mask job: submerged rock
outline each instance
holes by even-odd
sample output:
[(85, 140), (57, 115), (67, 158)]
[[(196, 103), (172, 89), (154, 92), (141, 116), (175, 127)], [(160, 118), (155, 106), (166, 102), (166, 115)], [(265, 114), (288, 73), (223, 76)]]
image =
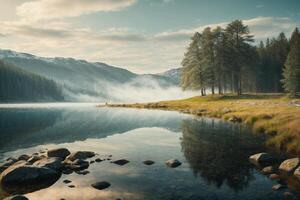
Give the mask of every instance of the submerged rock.
[(92, 187), (96, 189), (101, 190), (105, 189), (111, 186), (111, 184), (105, 181), (100, 181), (102, 182), (97, 182), (91, 185)]
[(112, 162), (112, 163), (122, 166), (128, 163), (129, 163), (129, 161), (125, 159), (121, 159), (113, 161)]
[(147, 160), (143, 162), (145, 165), (153, 165), (155, 162), (151, 160)]
[(66, 179), (62, 181), (67, 184), (73, 182), (67, 179)]
[(77, 159), (85, 160), (86, 159), (91, 158), (95, 156), (95, 153), (90, 151), (78, 151), (74, 153), (72, 153), (66, 158), (71, 161), (75, 161)]
[(103, 160), (99, 158), (95, 159), (95, 162), (102, 162)]
[(64, 159), (71, 154), (69, 150), (65, 148), (59, 148), (55, 149), (49, 150), (47, 152), (47, 156), (50, 157), (58, 157)]
[(175, 168), (181, 165), (181, 162), (176, 159), (172, 159), (168, 160), (165, 162), (168, 167)]
[(280, 164), (279, 169), (280, 170), (287, 173), (293, 173), (295, 170), (300, 164), (299, 158), (291, 158), (293, 159), (288, 159), (284, 161)]

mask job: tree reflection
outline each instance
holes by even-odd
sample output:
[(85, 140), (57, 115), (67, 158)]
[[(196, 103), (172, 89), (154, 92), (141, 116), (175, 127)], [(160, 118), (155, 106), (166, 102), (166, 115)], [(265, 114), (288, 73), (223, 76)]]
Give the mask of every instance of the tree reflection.
[(182, 124), (182, 130), (183, 134), (181, 141), (182, 150), (196, 177), (200, 175), (208, 184), (213, 184), (218, 187), (220, 187), (225, 184), (237, 192), (242, 190), (247, 187), (249, 183), (253, 178), (252, 174), (253, 170), (252, 166), (248, 160), (249, 155), (259, 152), (264, 150), (264, 137), (251, 134), (247, 128), (240, 125), (236, 125), (212, 119), (195, 119), (191, 120), (184, 120)]

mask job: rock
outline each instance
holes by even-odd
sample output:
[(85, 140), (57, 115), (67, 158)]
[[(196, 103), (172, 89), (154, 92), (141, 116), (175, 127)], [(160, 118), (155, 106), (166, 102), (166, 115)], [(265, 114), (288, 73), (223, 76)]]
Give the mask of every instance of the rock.
[(67, 184), (73, 182), (67, 179), (66, 179), (62, 181)]
[(12, 158), (7, 159), (1, 166), (0, 164), (0, 174), (9, 167), (17, 162), (19, 160)]
[(90, 151), (78, 151), (76, 152), (71, 154), (66, 158), (69, 160), (73, 161), (77, 159), (86, 160), (84, 159), (90, 158), (95, 156), (95, 153)]
[(151, 160), (147, 160), (143, 162), (145, 165), (151, 165), (155, 163), (155, 162)]
[(44, 157), (35, 155), (31, 157), (26, 161), (32, 164), (37, 161), (42, 159)]
[(283, 195), (284, 199), (287, 200), (296, 200), (295, 196), (290, 192), (284, 192)]
[(58, 157), (64, 159), (71, 154), (69, 150), (65, 148), (59, 148), (55, 149), (49, 150), (47, 152), (47, 156), (50, 157)]
[(102, 162), (103, 160), (99, 158), (95, 159), (95, 162)]
[(52, 169), (56, 171), (61, 170), (63, 166), (62, 163), (62, 158), (58, 157), (52, 157), (50, 158), (46, 158), (39, 160), (33, 163), (35, 164), (32, 165), (39, 167), (46, 167)]
[(266, 166), (268, 167), (264, 167), (262, 170), (262, 173), (265, 174), (271, 174), (275, 172), (276, 172), (276, 168), (272, 166)]
[(64, 161), (64, 168), (66, 169), (70, 169), (76, 171), (86, 169), (89, 167), (89, 162), (81, 159), (77, 159), (73, 161), (73, 162), (69, 160)]
[(93, 160), (89, 162), (91, 163), (89, 164), (92, 164), (96, 162)]
[(125, 159), (121, 159), (113, 161), (112, 162), (112, 163), (122, 166), (128, 163), (129, 163), (129, 161)]
[(48, 187), (58, 180), (61, 174), (55, 170), (45, 167), (40, 167), (31, 165), (27, 165), (26, 161), (19, 161), (2, 172), (0, 178), (0, 182), (4, 190), (12, 194), (20, 194), (27, 193)]
[(274, 174), (270, 174), (269, 178), (272, 180), (279, 180), (280, 178), (281, 177), (277, 174), (273, 173)]
[(73, 170), (71, 169), (65, 169), (61, 172), (64, 174), (68, 175), (73, 173)]
[(91, 173), (87, 170), (82, 170), (84, 171), (76, 171), (77, 174), (81, 175), (85, 175)]
[(250, 162), (257, 165), (258, 164), (262, 164), (262, 165), (274, 162), (275, 160), (275, 158), (274, 158), (270, 155), (266, 153), (257, 153), (259, 154), (255, 154), (249, 157)]
[(17, 196), (8, 197), (10, 198), (5, 198), (5, 200), (30, 200), (26, 197), (21, 195), (15, 195)]
[(297, 167), (298, 167), (300, 163), (299, 158), (291, 158), (293, 159), (288, 159), (284, 161), (280, 164), (279, 169), (280, 170), (287, 173), (293, 173)]
[(294, 172), (294, 176), (298, 178), (300, 181), (300, 165)]
[(69, 188), (75, 188), (75, 185), (68, 185)]
[(273, 186), (272, 187), (273, 190), (278, 190), (286, 188), (286, 186), (281, 184), (277, 184)]
[(176, 159), (172, 159), (168, 160), (165, 162), (168, 167), (175, 168), (181, 165), (181, 162)]
[(233, 117), (230, 117), (228, 121), (235, 123), (241, 123), (242, 122), (242, 118), (235, 116), (231, 116)]
[(111, 184), (105, 181), (100, 181), (102, 182), (98, 182), (91, 185), (93, 188), (100, 190), (106, 189), (106, 188), (110, 187)]
[(20, 155), (18, 158), (19, 162), (21, 160), (27, 161), (30, 157), (29, 155), (23, 154), (24, 155)]

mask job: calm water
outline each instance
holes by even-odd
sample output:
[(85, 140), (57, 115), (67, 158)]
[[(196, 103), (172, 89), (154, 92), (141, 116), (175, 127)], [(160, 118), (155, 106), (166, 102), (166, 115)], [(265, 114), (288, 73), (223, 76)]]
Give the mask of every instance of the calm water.
[[(14, 156), (26, 153), (30, 154), (46, 148), (67, 147), (72, 151), (81, 150), (94, 151), (100, 155), (96, 157), (104, 158), (111, 154), (113, 159), (125, 158), (131, 162), (126, 165), (118, 166), (107, 161), (93, 164), (89, 167), (90, 174), (84, 175), (73, 174), (69, 175), (64, 175), (53, 186), (25, 195), (31, 199), (35, 200), (84, 199), (92, 200), (101, 199), (167, 199), (203, 199), (207, 200), (248, 199), (282, 199), (284, 190), (279, 192), (272, 191), (271, 187), (276, 183), (257, 172), (248, 161), (249, 155), (262, 151), (268, 151), (264, 145), (264, 137), (251, 134), (249, 128), (223, 122), (215, 119), (199, 118), (174, 112), (112, 108), (96, 108), (92, 105), (78, 104), (69, 106), (60, 105), (56, 106), (10, 106), (6, 108), (0, 108), (0, 160), (10, 156)], [(99, 181), (107, 181), (111, 183), (111, 187), (101, 191), (93, 189), (90, 184)], [(183, 163), (180, 167), (173, 169), (167, 168), (163, 162), (174, 157)], [(69, 188), (62, 181), (66, 178), (73, 181), (75, 188)], [(149, 159), (155, 161), (154, 165), (146, 167), (142, 162)]]

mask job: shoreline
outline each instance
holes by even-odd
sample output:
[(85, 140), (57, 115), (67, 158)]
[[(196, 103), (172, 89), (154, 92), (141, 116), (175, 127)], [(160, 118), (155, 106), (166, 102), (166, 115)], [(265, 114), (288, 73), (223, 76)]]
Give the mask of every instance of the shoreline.
[(300, 156), (300, 99), (290, 99), (281, 94), (246, 94), (241, 96), (229, 95), (211, 95), (202, 97), (198, 96), (186, 99), (165, 101), (146, 103), (120, 104), (112, 104), (100, 105), (96, 107), (119, 107), (126, 108), (149, 109), (154, 109), (176, 111), (201, 117), (207, 117), (223, 119), (223, 120), (235, 123), (244, 123), (252, 128), (254, 133), (264, 133), (271, 136), (267, 143), (267, 145), (296, 156)]

